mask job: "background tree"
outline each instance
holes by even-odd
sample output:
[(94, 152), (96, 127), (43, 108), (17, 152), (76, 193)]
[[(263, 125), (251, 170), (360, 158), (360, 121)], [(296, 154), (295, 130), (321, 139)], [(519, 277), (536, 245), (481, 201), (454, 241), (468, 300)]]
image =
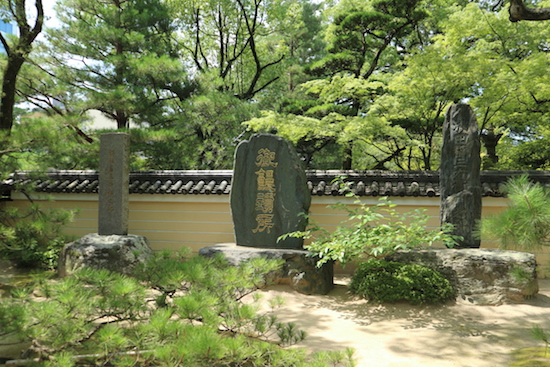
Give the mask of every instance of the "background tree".
[(117, 129), (128, 128), (130, 122), (154, 124), (166, 113), (166, 102), (173, 98), (187, 98), (193, 87), (186, 80), (184, 71), (172, 42), (173, 30), (172, 17), (166, 6), (159, 0), (139, 0), (90, 2), (82, 0), (63, 0), (56, 4), (57, 15), (61, 23), (61, 27), (49, 30), (51, 57), (59, 67), (50, 71), (66, 83), (77, 87), (83, 103), (82, 110), (97, 109), (107, 117), (116, 121)]
[[(548, 97), (547, 88), (548, 82), (546, 73), (539, 73), (545, 68), (543, 60), (547, 60), (547, 47), (548, 31), (542, 24), (524, 23), (511, 27), (507, 18), (506, 8), (496, 12), (471, 3), (461, 7), (453, 6), (439, 9), (441, 15), (435, 27), (438, 31), (405, 58), (402, 70), (397, 69), (390, 75), (385, 93), (376, 99), (368, 113), (386, 117), (392, 124), (402, 126), (407, 133), (407, 154), (393, 159), (396, 168), (417, 169), (432, 169), (438, 166), (439, 137), (444, 114), (450, 103), (462, 100), (471, 104), (476, 112), (481, 134), (486, 149), (484, 168), (506, 167), (510, 168), (533, 167), (540, 161), (541, 151), (533, 152), (533, 164), (523, 166), (527, 153), (526, 148), (542, 136), (546, 122), (546, 113)], [(497, 146), (502, 141), (506, 142), (503, 159), (499, 162)], [(436, 21), (437, 17), (431, 16), (430, 22)]]
[[(362, 136), (366, 131), (361, 129), (361, 124), (374, 119), (364, 116), (375, 95), (382, 91), (380, 81), (381, 75), (399, 60), (399, 54), (405, 39), (425, 16), (418, 1), (369, 1), (361, 7), (344, 3), (333, 9), (335, 19), (326, 32), (329, 43), (327, 56), (309, 67), (308, 72), (318, 77), (301, 85), (305, 95), (293, 103), (282, 106), (281, 113), (291, 113), (284, 120), (295, 118), (296, 125), (304, 118), (295, 117), (302, 114), (310, 119), (317, 119), (317, 124), (308, 119), (314, 128), (306, 133), (299, 134), (298, 145), (299, 149), (309, 163), (313, 154), (335, 143), (343, 149), (340, 154), (343, 159), (342, 169), (352, 169), (352, 142)], [(267, 124), (255, 119), (249, 126), (253, 128), (267, 128)], [(384, 140), (393, 140), (389, 131), (385, 129), (383, 134)], [(387, 156), (372, 165), (379, 168)], [(328, 136), (318, 133), (331, 131)], [(281, 130), (276, 124), (271, 129)], [(325, 123), (333, 126), (321, 128)]]
[(289, 7), (280, 31), (284, 47), (286, 47), (285, 54), (285, 58), (282, 63), (286, 68), (285, 75), (288, 79), (284, 84), (288, 92), (293, 92), (299, 84), (300, 84), (312, 78), (305, 73), (305, 66), (310, 64), (320, 59), (325, 56), (325, 43), (322, 37), (323, 28), (326, 23), (322, 12), (323, 10), (321, 3), (314, 3), (307, 1), (300, 1), (294, 3)]
[[(281, 77), (294, 66), (280, 62), (292, 42), (292, 52), (303, 58), (312, 57), (313, 51), (303, 35), (306, 22), (298, 21), (303, 13), (312, 18), (316, 8), (310, 7), (304, 10), (309, 1), (249, 2), (240, 3), (219, 1), (191, 3), (195, 8), (165, 1), (159, 8), (156, 0), (109, 1), (98, 4), (68, 0), (57, 5), (62, 26), (50, 31), (49, 43), (42, 48), (50, 52), (36, 56), (35, 69), (30, 71), (20, 91), (24, 98), (49, 114), (72, 115), (74, 122), (85, 110), (96, 109), (115, 121), (117, 128), (127, 127), (130, 120), (144, 128), (131, 132), (136, 159), (133, 167), (137, 169), (214, 169), (231, 167), (233, 150), (245, 131), (240, 123), (255, 116), (258, 103), (269, 105), (280, 99), (285, 83)], [(95, 133), (86, 133), (83, 127), (72, 124), (72, 128), (93, 140)], [(200, 59), (192, 52), (195, 48), (208, 57)], [(187, 38), (185, 32), (196, 28), (195, 37)], [(277, 62), (264, 64), (262, 60), (271, 60), (275, 53)], [(313, 29), (315, 23), (309, 19), (306, 24)], [(220, 26), (217, 17), (224, 18)], [(137, 11), (141, 17), (132, 17)], [(64, 40), (70, 34), (69, 43)]]
[[(525, 22), (511, 26), (507, 18), (506, 8), (496, 12), (478, 8), (475, 4), (470, 4), (460, 11), (454, 13), (445, 24), (445, 33), (435, 42), (442, 47), (454, 50), (453, 53), (467, 57), (470, 72), (463, 72), (464, 77), (475, 71), (476, 76), (470, 80), (471, 88), (468, 98), (476, 113), (482, 140), (486, 149), (484, 168), (518, 168), (517, 155), (510, 146), (522, 146), (538, 139), (548, 122), (547, 114), (550, 98), (548, 91), (548, 75), (539, 71), (547, 68), (545, 64), (548, 57), (548, 30), (543, 23)], [(501, 143), (507, 144), (506, 149), (498, 149)]]
[[(75, 134), (80, 157), (94, 156), (96, 132), (86, 131), (85, 110), (96, 109), (118, 122), (112, 126), (126, 128), (131, 120), (140, 127), (132, 132), (134, 154), (133, 169), (207, 169), (230, 168), (234, 147), (253, 130), (275, 132), (292, 140), (310, 168), (403, 169), (436, 169), (442, 116), (448, 104), (459, 100), (468, 101), (476, 111), (487, 153), (484, 167), (505, 168), (541, 167), (547, 163), (542, 145), (546, 138), (548, 101), (546, 64), (548, 32), (541, 22), (522, 22), (510, 25), (505, 3), (403, 0), (346, 1), (316, 4), (306, 0), (183, 1), (138, 0), (94, 2), (63, 0), (58, 4), (60, 27), (49, 32), (49, 43), (41, 44), (42, 53), (32, 55), (19, 74), (18, 94), (50, 116), (62, 116), (66, 127)], [(96, 161), (78, 158), (59, 159), (59, 167), (95, 168)]]
[(287, 15), (286, 8), (292, 2), (288, 1), (243, 0), (230, 1), (226, 0), (216, 0), (200, 1), (189, 0), (172, 2), (180, 31), (180, 45), (198, 73), (209, 75), (220, 80), (219, 90), (229, 91), (241, 100), (249, 100), (280, 78), (280, 75), (273, 75), (270, 71), (286, 57), (280, 50), (277, 44), (268, 42)]
[(173, 118), (146, 130), (142, 129), (131, 129), (132, 139), (135, 143), (133, 147), (139, 152), (139, 156), (143, 158), (138, 167), (142, 169), (228, 169), (232, 168), (234, 153), (236, 147), (240, 141), (248, 137), (245, 129), (240, 123), (254, 117), (257, 113), (256, 105), (241, 100), (228, 93), (214, 89), (208, 90), (207, 84), (199, 87), (197, 94), (183, 101), (173, 101), (175, 113)]
[(394, 126), (401, 126), (408, 137), (395, 147), (403, 152), (392, 158), (395, 167), (402, 169), (409, 169), (432, 170), (438, 166), (442, 127), (446, 112), (449, 105), (465, 96), (475, 77), (475, 72), (468, 70), (469, 64), (460, 56), (450, 57), (446, 59), (440, 57), (437, 49), (429, 46), (405, 58), (406, 68), (392, 76), (388, 83), (385, 94), (376, 99), (368, 113), (385, 117)]
[(44, 18), (42, 0), (35, 0), (35, 4), (36, 14), (33, 21), (32, 17), (27, 13), (26, 0), (5, 0), (0, 3), (0, 15), (3, 21), (9, 22), (13, 21), (17, 24), (19, 36), (10, 37), (0, 33), (0, 40), (5, 50), (7, 58), (6, 65), (2, 74), (2, 94), (0, 98), (0, 129), (9, 133), (13, 125), (13, 112), (15, 101), (17, 77), (23, 65), (32, 49), (32, 44), (42, 29)]

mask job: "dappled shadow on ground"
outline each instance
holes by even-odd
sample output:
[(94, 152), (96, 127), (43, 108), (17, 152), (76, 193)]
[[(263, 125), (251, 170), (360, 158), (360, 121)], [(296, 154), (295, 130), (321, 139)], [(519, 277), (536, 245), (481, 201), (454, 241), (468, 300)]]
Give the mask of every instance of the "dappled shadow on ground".
[(348, 293), (342, 281), (327, 296), (307, 296), (298, 294), (289, 288), (278, 286), (264, 292), (266, 296), (283, 295), (287, 300), (286, 305), (276, 313), (282, 321), (294, 322), (309, 334), (303, 346), (313, 349), (340, 349), (350, 346), (356, 348), (360, 360), (368, 359), (368, 364), (358, 364), (373, 366), (396, 366), (400, 364), (408, 366), (504, 366), (508, 363), (510, 351), (517, 348), (541, 345), (530, 336), (533, 325), (540, 325), (550, 330), (550, 280), (541, 280), (541, 292), (524, 303), (498, 306), (485, 306), (473, 305), (461, 300), (447, 304), (417, 306), (406, 303), (384, 304), (369, 303)]

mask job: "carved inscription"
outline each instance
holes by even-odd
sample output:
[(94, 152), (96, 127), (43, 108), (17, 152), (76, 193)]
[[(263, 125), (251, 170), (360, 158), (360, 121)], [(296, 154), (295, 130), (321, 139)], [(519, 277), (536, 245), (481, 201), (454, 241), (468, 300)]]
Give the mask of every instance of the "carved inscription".
[(107, 205), (107, 212), (114, 212), (114, 173), (115, 157), (116, 153), (114, 149), (109, 149), (107, 153), (108, 155), (108, 169), (107, 174), (105, 178), (106, 180), (106, 186), (107, 188), (105, 198)]
[(258, 152), (255, 163), (259, 170), (255, 172), (257, 179), (257, 191), (255, 205), (257, 227), (251, 230), (253, 233), (264, 232), (270, 233), (274, 225), (273, 220), (274, 217), (275, 187), (274, 168), (279, 164), (275, 161), (276, 157), (276, 153), (266, 148), (262, 148)]
[(464, 130), (459, 127), (455, 125), (453, 128), (454, 132), (454, 139), (455, 147), (454, 151), (455, 155), (455, 161), (454, 159), (455, 166), (459, 171), (463, 171), (466, 169), (467, 163), (468, 152), (465, 151), (466, 144), (467, 138), (467, 134)]

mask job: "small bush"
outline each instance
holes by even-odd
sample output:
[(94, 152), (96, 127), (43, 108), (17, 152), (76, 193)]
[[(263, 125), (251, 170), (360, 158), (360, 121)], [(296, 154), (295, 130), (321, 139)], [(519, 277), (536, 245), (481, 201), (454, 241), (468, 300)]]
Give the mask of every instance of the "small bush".
[(441, 303), (453, 298), (455, 294), (450, 282), (439, 273), (423, 266), (414, 264), (406, 264), (375, 259), (372, 259), (361, 264), (352, 276), (349, 288), (354, 293), (364, 298), (379, 302), (395, 302), (404, 300), (414, 304)]

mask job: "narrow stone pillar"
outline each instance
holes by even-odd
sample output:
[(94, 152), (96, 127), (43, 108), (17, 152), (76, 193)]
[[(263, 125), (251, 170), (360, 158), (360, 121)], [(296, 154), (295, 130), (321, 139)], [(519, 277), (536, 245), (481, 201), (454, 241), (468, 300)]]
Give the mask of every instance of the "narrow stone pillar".
[(130, 138), (128, 134), (124, 133), (107, 133), (101, 135), (100, 140), (99, 190), (99, 202), (98, 235), (128, 235), (128, 215), (129, 211), (128, 207), (129, 185), (129, 148)]
[(470, 106), (463, 104), (454, 104), (448, 110), (443, 127), (443, 140), (441, 156), (440, 176), (441, 224), (450, 223), (455, 226), (453, 234), (463, 237), (459, 244), (460, 248), (480, 248), (480, 241), (474, 237), (473, 232), (478, 222), (481, 218), (480, 143), (476, 118)]

